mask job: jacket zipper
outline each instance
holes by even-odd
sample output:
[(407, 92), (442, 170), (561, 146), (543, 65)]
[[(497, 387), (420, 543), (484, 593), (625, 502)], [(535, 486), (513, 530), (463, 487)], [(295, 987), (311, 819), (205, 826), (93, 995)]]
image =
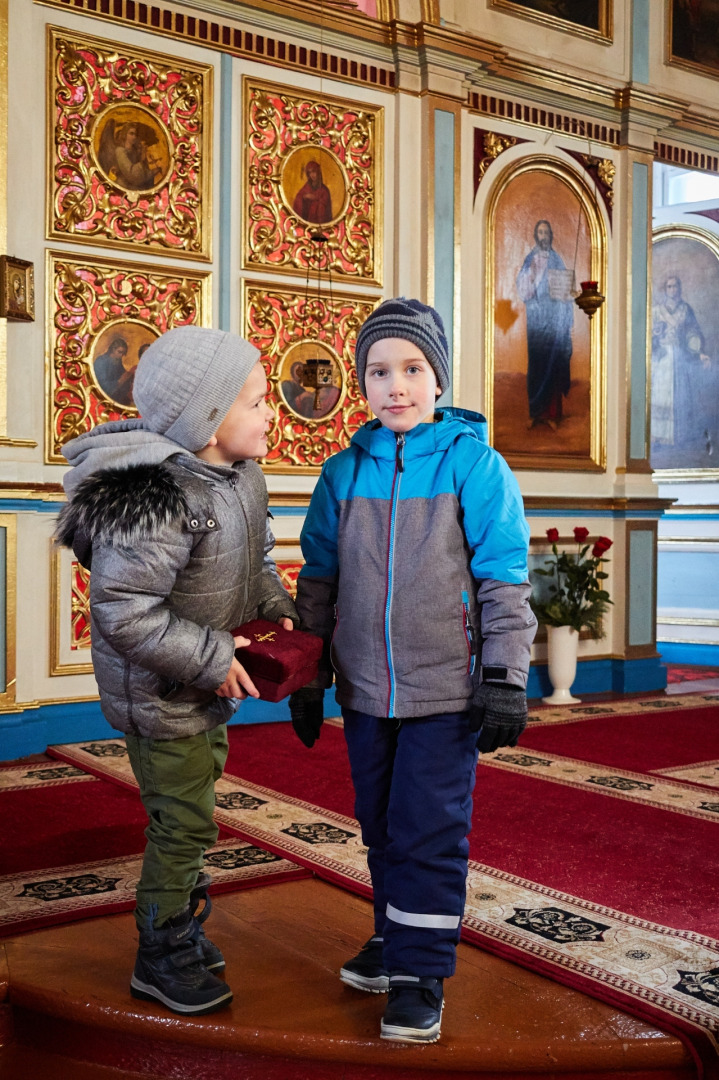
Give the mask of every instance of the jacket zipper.
[(405, 433), (397, 433), (395, 467), (392, 485), (388, 546), (386, 602), (385, 607), (385, 639), (389, 682), (388, 693), (387, 718), (394, 718), (395, 696), (396, 689), (391, 640), (391, 617), (396, 521), (397, 508), (404, 465), (403, 457), (405, 441)]
[(467, 591), (463, 590), (462, 594), (463, 608), (464, 630), (468, 652), (468, 661), (467, 674), (471, 674), (474, 672), (476, 659), (476, 651), (474, 643), (474, 637), (470, 617), (469, 595)]

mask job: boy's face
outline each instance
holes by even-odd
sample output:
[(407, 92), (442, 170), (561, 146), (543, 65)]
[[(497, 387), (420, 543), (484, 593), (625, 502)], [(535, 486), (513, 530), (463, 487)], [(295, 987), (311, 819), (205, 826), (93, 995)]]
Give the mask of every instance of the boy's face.
[(209, 444), (198, 455), (214, 464), (231, 465), (236, 461), (263, 457), (267, 452), (267, 431), (274, 414), (265, 401), (267, 390), (267, 381), (263, 365), (258, 361), (253, 368), (239, 393)]
[(368, 402), (377, 417), (384, 426), (395, 432), (407, 432), (422, 422), (434, 411), (436, 399), (441, 393), (434, 371), (424, 354), (416, 345), (402, 338), (384, 338), (374, 343), (368, 351), (365, 378)]

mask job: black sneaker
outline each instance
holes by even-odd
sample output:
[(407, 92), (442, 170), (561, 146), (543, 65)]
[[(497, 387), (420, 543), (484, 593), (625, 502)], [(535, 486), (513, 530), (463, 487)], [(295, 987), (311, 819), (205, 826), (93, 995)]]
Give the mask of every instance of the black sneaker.
[(346, 984), (354, 988), (373, 993), (385, 993), (389, 988), (389, 976), (383, 965), (383, 937), (374, 934), (362, 947), (358, 955), (346, 962), (340, 970), (340, 979)]
[(431, 1043), (439, 1040), (443, 1005), (443, 980), (432, 977), (419, 977), (407, 975), (392, 975), (389, 980), (389, 999), (381, 1025), (381, 1039), (419, 1043)]
[(142, 1000), (159, 1001), (175, 1012), (186, 1015), (203, 1015), (230, 1004), (233, 994), (228, 986), (205, 968), (201, 948), (195, 936), (194, 920), (190, 907), (164, 927), (140, 930), (140, 942), (131, 983), (131, 995)]
[[(225, 969), (225, 960), (220, 949), (206, 937), (202, 924), (207, 920), (212, 910), (212, 902), (207, 891), (211, 881), (210, 876), (203, 872), (198, 878), (197, 882), (190, 895), (190, 909), (194, 914), (195, 932), (194, 936), (202, 951), (203, 964), (207, 970), (218, 972)], [(198, 905), (204, 900), (203, 910), (197, 911)]]

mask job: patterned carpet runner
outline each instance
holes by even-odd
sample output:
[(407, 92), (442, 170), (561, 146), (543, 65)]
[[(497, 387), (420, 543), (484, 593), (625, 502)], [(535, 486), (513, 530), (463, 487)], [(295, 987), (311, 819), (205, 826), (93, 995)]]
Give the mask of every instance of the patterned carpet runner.
[[(146, 815), (136, 794), (76, 767), (50, 760), (46, 763), (0, 767), (0, 810), (4, 827), (0, 839), (0, 937), (78, 919), (133, 910), (135, 888), (141, 866)], [(310, 876), (310, 871), (223, 830), (218, 843), (205, 857), (215, 893)]]
[[(719, 800), (716, 793), (719, 728), (719, 695), (688, 695), (689, 701), (673, 699), (671, 714), (660, 708), (615, 709), (587, 707), (559, 717), (540, 709), (518, 749), (500, 752), (483, 761), (478, 772), (467, 904), (463, 927), (464, 939), (626, 1010), (685, 1038), (709, 1077), (719, 1077), (719, 889)], [(371, 893), (364, 850), (352, 810), (352, 795), (340, 721), (329, 721), (313, 751), (304, 749), (286, 724), (232, 727), (227, 772), (217, 786), (217, 820), (245, 841), (309, 869), (322, 878), (364, 895)], [(81, 769), (131, 787), (134, 781), (122, 742), (113, 740), (52, 748), (53, 755)]]

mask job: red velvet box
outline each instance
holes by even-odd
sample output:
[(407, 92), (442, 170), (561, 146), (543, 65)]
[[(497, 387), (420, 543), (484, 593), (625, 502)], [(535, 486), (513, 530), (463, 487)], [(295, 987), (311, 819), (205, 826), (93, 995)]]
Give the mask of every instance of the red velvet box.
[(296, 630), (288, 631), (276, 623), (258, 618), (233, 629), (232, 634), (250, 639), (251, 645), (236, 649), (235, 656), (251, 677), (263, 700), (277, 702), (314, 679), (318, 672), (318, 664), (324, 644), (318, 636)]

